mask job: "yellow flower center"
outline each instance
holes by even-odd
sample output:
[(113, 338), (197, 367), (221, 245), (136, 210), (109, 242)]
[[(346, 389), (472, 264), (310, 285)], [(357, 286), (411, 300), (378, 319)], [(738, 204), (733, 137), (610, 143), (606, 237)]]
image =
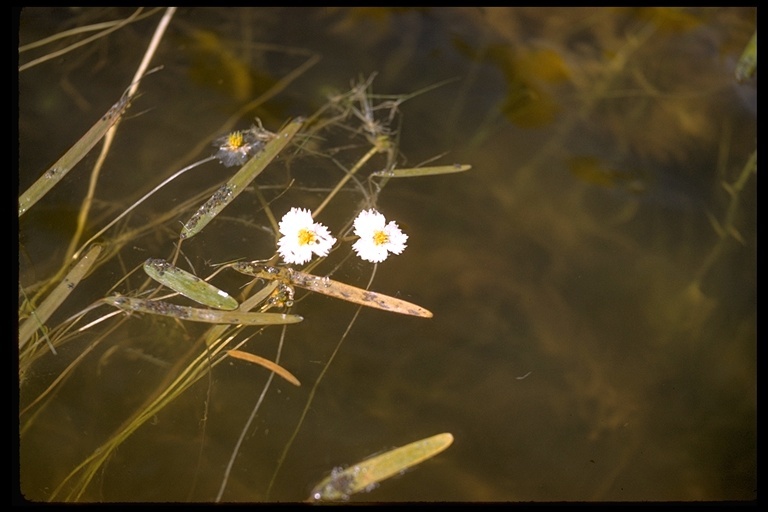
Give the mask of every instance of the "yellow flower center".
[(230, 149), (238, 149), (243, 145), (244, 141), (243, 135), (241, 131), (236, 131), (228, 135), (227, 144)]
[(383, 231), (376, 231), (373, 236), (373, 240), (374, 244), (378, 246), (381, 245), (385, 244), (389, 242), (389, 236)]
[(299, 245), (302, 246), (314, 243), (316, 239), (315, 233), (309, 230), (305, 229), (301, 229), (298, 234)]

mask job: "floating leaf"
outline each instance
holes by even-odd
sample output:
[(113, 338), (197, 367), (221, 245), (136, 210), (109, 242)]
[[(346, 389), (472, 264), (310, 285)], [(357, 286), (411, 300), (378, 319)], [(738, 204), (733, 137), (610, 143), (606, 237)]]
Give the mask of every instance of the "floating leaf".
[(149, 300), (123, 296), (114, 296), (101, 299), (106, 303), (129, 312), (134, 311), (172, 317), (183, 320), (219, 324), (250, 325), (269, 325), (297, 323), (303, 320), (300, 315), (272, 313), (257, 313), (234, 311), (225, 311), (204, 309), (181, 306), (162, 301)]
[(107, 132), (121, 117), (130, 104), (131, 97), (127, 89), (122, 97), (58, 160), (36, 181), (19, 197), (18, 212), (19, 217), (27, 211), (56, 185), (104, 136)]
[(331, 501), (347, 500), (351, 494), (372, 489), (376, 484), (426, 460), (438, 454), (448, 448), (452, 444), (454, 437), (449, 433), (443, 433), (417, 441), (370, 458), (345, 469), (337, 468), (332, 471), (331, 475), (315, 486), (310, 495), (310, 500)]
[(375, 292), (359, 288), (324, 277), (320, 277), (286, 267), (274, 267), (245, 262), (233, 263), (233, 268), (242, 273), (264, 279), (277, 280), (284, 283), (365, 306), (403, 314), (426, 318), (430, 318), (434, 315), (424, 308), (406, 301)]
[(467, 170), (471, 169), (471, 165), (453, 164), (454, 165), (414, 168), (400, 169), (396, 169), (389, 171), (379, 171), (372, 173), (372, 176), (393, 178), (410, 177), (447, 174), (467, 171)]
[(162, 259), (150, 259), (145, 262), (143, 267), (145, 271), (151, 278), (173, 290), (201, 304), (223, 310), (234, 310), (239, 306), (238, 302), (227, 293), (210, 284), (196, 276), (173, 265)]

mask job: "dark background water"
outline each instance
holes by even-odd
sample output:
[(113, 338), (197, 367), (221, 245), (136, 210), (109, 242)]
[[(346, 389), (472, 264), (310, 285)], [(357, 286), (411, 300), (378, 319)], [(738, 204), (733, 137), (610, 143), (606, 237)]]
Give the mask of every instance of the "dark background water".
[[(123, 120), (99, 185), (94, 215), (99, 227), (172, 172), (211, 153), (198, 147), (232, 114), (315, 54), (322, 58), (266, 104), (242, 116), (235, 127), (246, 128), (256, 115), (274, 132), (289, 118), (313, 113), (330, 95), (374, 73), (373, 93), (406, 94), (444, 83), (401, 104), (400, 146), (402, 165), (471, 163), (467, 173), (389, 181), (377, 203), (410, 236), (407, 251), (378, 265), (372, 289), (424, 305), (435, 314), (433, 319), (406, 318), (375, 310), (361, 311), (317, 391), (308, 414), (267, 496), (268, 486), (314, 382), (356, 311), (352, 304), (312, 295), (293, 308), (306, 320), (288, 329), (281, 363), (302, 381), (300, 389), (275, 381), (241, 448), (223, 496), (223, 501), (301, 501), (331, 469), (439, 432), (452, 432), (456, 441), (446, 452), (367, 493), (352, 496), (353, 501), (749, 500), (756, 499), (756, 189), (753, 175), (739, 194), (729, 195), (722, 183), (735, 183), (756, 147), (756, 78), (738, 84), (734, 65), (755, 28), (755, 9), (346, 8), (182, 9), (175, 15), (152, 63), (165, 68), (141, 81), (141, 94)], [(30, 500), (42, 500), (143, 402), (201, 327), (144, 317), (130, 320), (78, 367), (21, 438), (21, 491)], [(125, 442), (95, 479), (82, 499), (112, 501), (215, 500), (229, 457), (264, 384), (266, 371), (225, 362)], [(25, 189), (117, 100), (132, 78), (162, 11), (93, 43), (19, 73), (20, 190)], [(20, 284), (26, 287), (53, 274), (65, 253), (96, 151), (20, 221)], [(219, 228), (186, 245), (187, 255), (201, 273), (206, 263), (265, 257), (264, 234), (253, 228), (257, 201), (247, 194)], [(150, 257), (167, 257), (178, 234), (171, 223), (125, 246), (116, 260), (86, 281), (59, 322), (102, 295), (126, 272)], [(129, 17), (130, 9), (23, 9), (20, 46), (73, 27)], [(214, 163), (209, 170), (191, 173), (137, 211), (128, 225), (140, 224), (223, 179), (224, 168)], [(21, 406), (28, 404), (90, 341), (83, 338), (41, 361), (21, 387)], [(302, 186), (327, 188), (342, 176), (314, 161), (287, 170)], [(364, 286), (372, 265), (349, 260), (333, 277)], [(298, 197), (313, 209), (326, 193), (310, 190), (274, 200), (275, 212), (287, 210)], [(273, 359), (279, 328), (252, 340), (247, 349)], [(732, 232), (711, 264), (707, 258), (719, 241), (712, 219), (723, 225), (732, 207)], [(337, 227), (352, 215), (336, 208), (322, 222)], [(360, 193), (353, 188), (340, 199), (348, 208), (359, 207)], [(221, 282), (236, 290), (245, 281), (235, 276)], [(263, 185), (284, 183), (265, 172)], [(343, 153), (338, 158), (349, 167), (355, 160)], [(32, 60), (31, 51), (20, 54), (20, 64)]]

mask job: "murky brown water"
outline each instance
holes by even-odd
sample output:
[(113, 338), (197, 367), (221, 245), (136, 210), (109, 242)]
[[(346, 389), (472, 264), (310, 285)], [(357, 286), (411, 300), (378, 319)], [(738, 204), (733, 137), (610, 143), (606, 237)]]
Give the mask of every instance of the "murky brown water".
[[(322, 58), (267, 102), (242, 116), (234, 127), (245, 129), (256, 115), (274, 132), (288, 119), (314, 113), (330, 95), (374, 74), (373, 93), (405, 94), (446, 82), (401, 104), (401, 166), (467, 163), (471, 172), (390, 181), (378, 199), (377, 207), (409, 234), (408, 249), (378, 265), (372, 289), (418, 303), (435, 313), (429, 321), (365, 309), (355, 321), (318, 388), (298, 434), (267, 491), (317, 377), (355, 315), (356, 306), (317, 295), (298, 302), (293, 309), (306, 320), (288, 328), (280, 362), (303, 382), (299, 389), (276, 379), (238, 451), (222, 501), (301, 501), (331, 469), (439, 432), (452, 432), (455, 444), (435, 458), (352, 501), (753, 500), (756, 494), (756, 176), (742, 173), (756, 146), (756, 79), (737, 84), (733, 69), (756, 24), (754, 9), (179, 9), (152, 62), (165, 67), (141, 81), (141, 94), (124, 118), (97, 188), (90, 235), (167, 176), (212, 152), (208, 143), (228, 117), (317, 54)], [(127, 320), (90, 352), (43, 406), (21, 416), (21, 492), (29, 500), (48, 500), (61, 481), (125, 422), (173, 371), (206, 326), (145, 316)], [(100, 469), (80, 498), (87, 501), (214, 501), (221, 488), (228, 460), (266, 381), (264, 369), (228, 362), (220, 365), (129, 437)], [(78, 49), (19, 73), (20, 189), (25, 189), (115, 102), (131, 80), (162, 11)], [(20, 284), (26, 288), (54, 274), (68, 245), (99, 147), (20, 221)], [(209, 263), (270, 257), (271, 234), (255, 193), (240, 197), (218, 226), (183, 244), (184, 254), (200, 275), (210, 274)], [(122, 276), (149, 257), (170, 257), (184, 214), (135, 236), (85, 282), (50, 323), (56, 325), (110, 291)], [(343, 174), (327, 157), (306, 157), (258, 177), (277, 216), (295, 204), (314, 209)], [(20, 45), (75, 27), (127, 18), (132, 9), (31, 9), (21, 12)], [(143, 205), (115, 233), (144, 225), (232, 173), (215, 162), (191, 172)], [(93, 328), (33, 365), (21, 387), (22, 409), (117, 320)], [(335, 229), (351, 219), (365, 197), (354, 183), (320, 220)], [(340, 256), (332, 258), (336, 279), (364, 287), (373, 265)], [(247, 349), (273, 360), (281, 328), (272, 327), (249, 342)], [(340, 147), (352, 134), (335, 134), (336, 160), (348, 168), (365, 152)], [(248, 279), (225, 273), (216, 284), (235, 293)], [(116, 288), (124, 294), (138, 289), (143, 279), (137, 274)], [(20, 64), (55, 48), (21, 53)], [(279, 195), (288, 176), (296, 187)]]

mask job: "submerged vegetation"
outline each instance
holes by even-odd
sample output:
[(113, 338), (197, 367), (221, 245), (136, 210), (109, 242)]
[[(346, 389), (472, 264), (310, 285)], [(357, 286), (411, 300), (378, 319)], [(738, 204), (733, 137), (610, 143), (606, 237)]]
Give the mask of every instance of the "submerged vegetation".
[[(300, 387), (300, 381), (279, 362), (284, 343), (290, 341), (291, 331), (286, 325), (303, 321), (300, 294), (295, 288), (394, 313), (430, 318), (433, 314), (423, 307), (371, 290), (376, 265), (369, 265), (370, 279), (365, 288), (329, 279), (349, 261), (353, 247), (347, 242), (357, 240), (366, 244), (354, 248), (361, 258), (379, 263), (390, 253), (401, 254), (407, 238), (393, 222), (386, 226), (377, 210), (378, 198), (390, 178), (468, 171), (470, 165), (398, 169), (397, 133), (398, 105), (407, 98), (403, 96), (374, 96), (373, 77), (355, 82), (349, 91), (338, 93), (308, 118), (285, 119), (284, 126), (270, 133), (256, 117), (251, 128), (233, 131), (210, 142), (217, 152), (151, 183), (142, 179), (130, 184), (136, 189), (125, 195), (139, 194), (149, 186), (152, 190), (122, 208), (105, 224), (90, 214), (98, 198), (90, 194), (82, 200), (79, 228), (70, 234), (70, 244), (61, 268), (37, 283), (20, 282), (19, 376), (23, 394), (19, 413), (23, 442), (74, 372), (87, 371), (89, 353), (111, 343), (115, 349), (125, 330), (155, 328), (160, 317), (172, 319), (164, 328), (175, 328), (189, 338), (189, 348), (136, 410), (124, 410), (125, 421), (43, 495), (31, 489), (23, 489), (31, 500), (93, 501), (94, 482), (107, 462), (131, 434), (162, 413), (163, 409), (224, 361), (237, 359), (258, 365), (271, 373), (263, 385), (262, 398), (272, 383), (273, 373)], [(133, 84), (105, 115), (19, 198), (19, 218), (22, 223), (69, 172), (86, 172), (84, 161), (90, 150), (103, 141), (101, 158), (92, 171), (92, 182), (97, 182), (101, 164), (109, 154), (109, 142), (120, 137), (120, 126), (176, 9), (165, 10)], [(191, 264), (193, 259), (211, 260), (199, 247), (189, 247), (211, 231), (233, 229), (230, 220), (223, 216), (245, 195), (260, 206), (246, 217), (247, 229), (274, 234), (248, 249), (253, 262), (221, 262), (214, 271)], [(141, 225), (143, 203), (159, 192), (167, 194), (184, 172), (218, 164), (239, 169), (218, 185), (180, 192), (187, 195), (166, 203), (167, 210), (150, 214), (151, 222)], [(295, 174), (324, 158), (338, 166), (336, 184), (317, 188), (305, 185)], [(132, 268), (125, 247), (147, 244), (144, 237), (164, 237), (174, 248), (168, 254), (154, 253), (158, 244), (145, 245), (150, 258)], [(273, 332), (280, 338), (277, 352), (272, 359), (242, 350), (255, 337)], [(210, 282), (221, 272), (238, 271), (237, 293), (225, 292)], [(342, 242), (331, 236), (327, 227), (311, 223), (324, 210), (337, 222), (334, 231)], [(52, 379), (41, 368), (51, 365), (52, 358), (69, 358), (69, 363)], [(71, 295), (83, 280), (99, 279), (100, 285), (75, 298)], [(264, 187), (257, 178), (280, 167), (283, 181), (272, 180)], [(425, 459), (402, 461), (402, 467), (374, 480), (379, 481)], [(231, 463), (222, 479), (217, 502), (223, 498)], [(216, 324), (198, 333), (187, 322)], [(353, 221), (360, 214), (378, 222), (354, 221), (357, 234), (351, 233)], [(360, 155), (349, 168), (334, 154), (345, 152), (343, 162)], [(306, 226), (293, 220), (294, 211), (306, 216)], [(281, 205), (289, 201), (298, 207), (285, 214)], [(97, 231), (85, 244), (80, 241), (82, 234)], [(103, 288), (103, 296), (93, 296), (93, 289)], [(114, 270), (128, 264), (124, 274)], [(261, 398), (252, 413), (257, 414)], [(303, 65), (312, 65), (312, 56)]]
[(21, 491), (27, 500), (58, 502), (153, 501), (235, 502), (346, 500), (748, 500), (756, 487), (756, 136), (757, 47), (753, 9), (745, 8), (536, 8), (244, 8), (29, 8), (22, 17), (19, 75), (20, 94), (18, 355)]

